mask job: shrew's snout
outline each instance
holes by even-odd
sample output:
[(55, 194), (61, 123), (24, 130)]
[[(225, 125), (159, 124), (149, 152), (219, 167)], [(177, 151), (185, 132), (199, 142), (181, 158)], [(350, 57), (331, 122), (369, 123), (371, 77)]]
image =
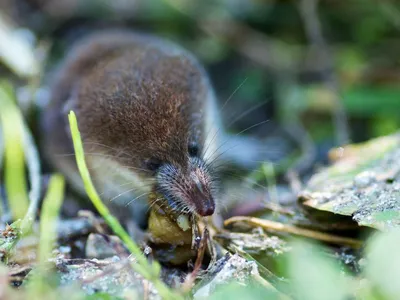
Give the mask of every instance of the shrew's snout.
[(200, 180), (205, 177), (201, 170), (195, 170), (190, 174), (191, 184), (190, 182), (191, 187), (189, 190), (189, 196), (190, 200), (189, 201), (193, 203), (197, 213), (201, 216), (206, 217), (204, 216), (209, 216), (213, 214), (215, 210), (215, 203), (212, 195), (211, 195), (207, 180)]
[(169, 207), (183, 213), (195, 213), (203, 217), (212, 215), (215, 211), (216, 207), (214, 197), (213, 177), (210, 171), (204, 162), (198, 158), (191, 158), (190, 165), (188, 172), (182, 172), (181, 169), (168, 165), (160, 169), (157, 178), (160, 193), (164, 195), (167, 200)]
[(201, 216), (206, 217), (204, 216), (209, 216), (213, 214), (215, 210), (215, 203), (213, 199), (207, 199), (201, 198), (203, 199), (198, 199), (194, 201), (196, 209), (196, 212)]

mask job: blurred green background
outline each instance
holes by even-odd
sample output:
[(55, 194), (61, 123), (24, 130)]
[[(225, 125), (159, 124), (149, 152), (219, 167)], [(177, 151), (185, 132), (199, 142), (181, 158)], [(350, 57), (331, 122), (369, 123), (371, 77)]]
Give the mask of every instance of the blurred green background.
[[(156, 34), (170, 39), (192, 51), (206, 67), (211, 77), (221, 104), (230, 98), (229, 103), (223, 112), (226, 125), (230, 131), (240, 131), (266, 119), (271, 120), (248, 131), (268, 140), (271, 144), (270, 160), (279, 161), (293, 152), (298, 153), (310, 151), (315, 154), (312, 161), (325, 161), (327, 151), (333, 146), (366, 140), (370, 138), (395, 132), (400, 126), (400, 38), (400, 2), (387, 0), (355, 0), (351, 1), (321, 0), (292, 1), (288, 0), (205, 0), (199, 1), (165, 0), (3, 0), (0, 5), (2, 15), (17, 29), (24, 28), (29, 30), (34, 46), (46, 41), (49, 49), (44, 64), (44, 80), (42, 84), (46, 87), (46, 73), (52, 70), (72, 41), (90, 31), (111, 27), (127, 27)], [(3, 66), (1, 71), (3, 75), (9, 71)]]

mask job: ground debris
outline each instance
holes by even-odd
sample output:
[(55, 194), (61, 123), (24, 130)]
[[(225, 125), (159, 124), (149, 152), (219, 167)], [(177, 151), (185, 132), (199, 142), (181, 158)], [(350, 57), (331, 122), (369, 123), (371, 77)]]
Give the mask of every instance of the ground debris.
[(69, 241), (77, 237), (82, 236), (88, 235), (89, 233), (96, 232), (96, 224), (104, 225), (104, 221), (99, 218), (89, 218), (77, 217), (79, 218), (61, 220), (58, 224), (57, 229), (57, 236), (60, 241)]
[(254, 261), (248, 261), (237, 254), (231, 255), (228, 254), (220, 259), (212, 266), (211, 266), (203, 280), (198, 285), (199, 287), (194, 295), (194, 299), (205, 299), (211, 295), (216, 288), (234, 281), (234, 282), (245, 285), (251, 281), (258, 280), (260, 277), (257, 265)]
[(384, 230), (400, 226), (400, 134), (375, 139), (360, 145), (351, 145), (332, 151), (331, 156), (336, 160), (334, 164), (318, 173), (311, 178), (306, 189), (300, 194), (300, 199), (305, 206), (342, 215), (351, 216), (358, 224)]
[(141, 299), (145, 298), (150, 299), (161, 299), (152, 284), (131, 269), (130, 262), (134, 263), (133, 261), (123, 260), (116, 256), (105, 259), (64, 259), (60, 256), (56, 261), (56, 266), (60, 276), (61, 284), (65, 286), (75, 284), (79, 282), (83, 291), (89, 295), (97, 293), (105, 293), (111, 296), (120, 297), (124, 297), (127, 295), (134, 296), (134, 298)]
[(276, 236), (269, 236), (264, 233), (259, 231), (259, 232), (248, 233), (244, 233), (226, 232), (218, 234), (213, 237), (218, 241), (219, 241), (228, 249), (232, 248), (253, 255), (267, 254), (269, 256), (275, 256), (281, 254), (290, 250), (290, 248), (285, 241)]

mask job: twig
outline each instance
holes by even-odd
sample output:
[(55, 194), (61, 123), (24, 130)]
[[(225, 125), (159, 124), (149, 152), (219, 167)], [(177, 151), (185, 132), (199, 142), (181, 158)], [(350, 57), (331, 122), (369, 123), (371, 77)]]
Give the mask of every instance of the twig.
[(203, 259), (208, 241), (210, 237), (209, 232), (207, 228), (205, 228), (202, 235), (199, 247), (198, 248), (197, 256), (193, 270), (190, 274), (188, 274), (186, 278), (184, 283), (182, 285), (182, 289), (184, 292), (188, 292), (193, 286), (193, 284), (200, 270)]
[(244, 222), (255, 226), (259, 226), (268, 231), (278, 232), (282, 232), (296, 235), (314, 239), (330, 243), (349, 246), (355, 248), (359, 248), (364, 244), (360, 241), (355, 239), (337, 236), (324, 233), (307, 229), (305, 229), (273, 221), (251, 217), (242, 217), (238, 216), (225, 220), (224, 225), (227, 226), (234, 223), (240, 222)]
[(321, 59), (320, 63), (322, 70), (325, 70), (327, 74), (325, 82), (326, 87), (331, 90), (334, 95), (335, 102), (334, 119), (336, 130), (336, 137), (338, 145), (343, 145), (349, 143), (350, 140), (349, 133), (347, 115), (339, 95), (339, 91), (337, 79), (334, 72), (333, 62), (322, 33), (321, 25), (317, 15), (317, 8), (318, 0), (301, 0), (299, 4), (299, 9), (304, 25), (307, 36), (312, 46), (312, 50), (316, 52)]
[(68, 115), (76, 160), (80, 174), (82, 178), (86, 192), (88, 196), (97, 210), (117, 236), (118, 235), (131, 253), (135, 256), (138, 262), (132, 265), (133, 269), (147, 279), (152, 282), (162, 298), (167, 299), (181, 299), (181, 297), (175, 293), (174, 293), (159, 279), (160, 269), (160, 265), (155, 262), (149, 264), (139, 247), (131, 238), (115, 217), (110, 212), (101, 200), (93, 184), (86, 164), (82, 142), (75, 114), (72, 110)]
[[(264, 204), (265, 209), (266, 209), (275, 213), (285, 215), (294, 216), (295, 214), (295, 212), (289, 207), (283, 207), (282, 205), (268, 202)], [(294, 199), (290, 201), (295, 201), (295, 197), (293, 196), (288, 196), (290, 197), (286, 197), (286, 199)]]

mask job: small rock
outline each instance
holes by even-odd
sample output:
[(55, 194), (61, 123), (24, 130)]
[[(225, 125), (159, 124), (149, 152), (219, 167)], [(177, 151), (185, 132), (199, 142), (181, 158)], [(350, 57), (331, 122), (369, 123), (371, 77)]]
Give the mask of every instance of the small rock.
[(109, 236), (110, 241), (107, 241), (102, 235), (96, 234), (90, 234), (87, 240), (85, 254), (86, 252), (86, 257), (91, 258), (96, 258), (101, 259), (111, 257), (118, 255), (118, 254), (114, 246), (117, 243), (119, 243), (119, 239), (117, 237), (113, 236)]
[[(193, 297), (195, 299), (207, 299), (218, 286), (227, 284), (233, 281), (241, 284), (245, 284), (250, 281), (253, 277), (259, 276), (258, 268), (256, 262), (248, 261), (237, 254), (233, 254), (227, 261), (227, 257), (224, 257), (215, 263), (215, 266), (209, 270), (209, 274), (216, 274), (211, 280), (206, 278), (204, 280), (209, 282), (197, 290)], [(222, 262), (223, 266), (220, 265), (220, 261)]]

